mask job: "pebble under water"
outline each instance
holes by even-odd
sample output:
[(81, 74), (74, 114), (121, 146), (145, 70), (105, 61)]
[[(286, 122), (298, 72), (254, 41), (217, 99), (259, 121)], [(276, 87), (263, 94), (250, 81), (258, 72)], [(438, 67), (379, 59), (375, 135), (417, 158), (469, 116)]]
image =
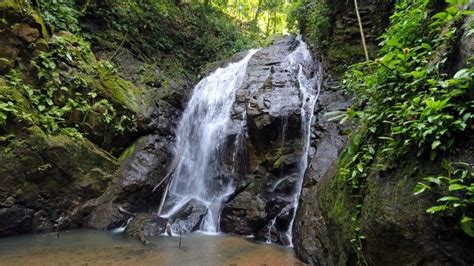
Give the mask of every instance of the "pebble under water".
[(293, 249), (276, 245), (254, 242), (247, 238), (243, 237), (224, 235), (208, 235), (197, 233), (182, 236), (180, 249), (178, 245), (179, 237), (173, 237), (161, 236), (149, 239), (153, 246), (144, 246), (137, 240), (128, 238), (122, 234), (103, 231), (77, 230), (56, 234), (16, 236), (14, 237), (0, 238), (0, 265), (194, 265), (303, 265), (295, 256)]

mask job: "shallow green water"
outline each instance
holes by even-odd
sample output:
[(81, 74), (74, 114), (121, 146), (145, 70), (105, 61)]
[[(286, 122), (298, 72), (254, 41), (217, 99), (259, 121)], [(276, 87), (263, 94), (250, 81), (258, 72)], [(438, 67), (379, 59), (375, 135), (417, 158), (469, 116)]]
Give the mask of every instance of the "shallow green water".
[(212, 236), (200, 234), (183, 235), (181, 248), (178, 247), (178, 237), (173, 238), (162, 236), (150, 239), (154, 246), (143, 246), (140, 242), (133, 239), (127, 239), (124, 235), (100, 231), (80, 230), (60, 233), (59, 237), (55, 234), (20, 236), (16, 237), (0, 238), (0, 265), (194, 265), (301, 265), (301, 262), (297, 260), (291, 248), (253, 242), (248, 239), (240, 237), (223, 235)]

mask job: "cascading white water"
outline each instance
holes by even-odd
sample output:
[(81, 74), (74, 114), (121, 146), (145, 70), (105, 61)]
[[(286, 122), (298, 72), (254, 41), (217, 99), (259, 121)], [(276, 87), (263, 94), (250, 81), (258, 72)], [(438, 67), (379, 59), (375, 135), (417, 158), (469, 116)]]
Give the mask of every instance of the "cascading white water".
[(302, 157), (298, 166), (298, 179), (291, 203), (288, 207), (293, 210), (293, 212), (289, 228), (286, 234), (291, 246), (292, 246), (292, 229), (301, 192), (304, 179), (305, 172), (308, 166), (309, 151), (311, 140), (311, 128), (313, 120), (315, 104), (319, 96), (322, 83), (322, 69), (320, 65), (314, 65), (318, 62), (314, 61), (308, 48), (306, 43), (303, 41), (301, 36), (298, 36), (299, 45), (288, 57), (289, 67), (291, 71), (297, 71), (298, 75), (298, 81), (302, 99), (301, 112), (301, 127), (304, 144)]
[[(236, 191), (233, 176), (235, 169), (229, 169), (229, 165), (224, 162), (225, 156), (230, 156), (235, 165), (239, 152), (238, 147), (243, 145), (246, 119), (242, 119), (241, 132), (235, 132), (235, 127), (231, 126), (231, 110), (235, 100), (237, 90), (241, 87), (245, 76), (248, 62), (257, 50), (252, 50), (240, 61), (219, 69), (199, 82), (195, 89), (176, 131), (175, 161), (176, 165), (161, 217), (175, 217), (188, 204), (204, 206), (206, 210), (204, 220), (199, 226), (199, 230), (211, 233), (219, 231), (219, 217), (223, 201)], [(278, 218), (290, 215), (289, 226), (287, 232), (283, 232), (291, 245), (293, 223), (302, 187), (305, 172), (308, 165), (308, 153), (310, 148), (311, 134), (311, 128), (315, 104), (318, 98), (321, 84), (322, 74), (320, 66), (314, 61), (306, 44), (298, 37), (299, 44), (295, 50), (289, 54), (283, 66), (292, 76), (297, 78), (298, 88), (293, 87), (288, 89), (299, 89), (301, 102), (300, 111), (301, 116), (302, 156), (298, 165), (296, 182), (293, 174), (280, 178), (273, 187), (274, 190), (282, 181), (291, 180), (294, 189), (289, 197), (285, 196), (284, 200), (288, 202), (271, 221), (268, 232), (269, 238)], [(176, 231), (184, 232), (194, 230), (195, 223), (178, 222), (172, 225)], [(283, 118), (281, 144), (283, 148), (287, 127), (287, 118)], [(229, 135), (236, 135), (234, 143), (229, 143)], [(285, 175), (282, 170), (280, 176)], [(190, 210), (195, 213), (194, 209)]]
[[(240, 88), (245, 75), (248, 62), (252, 56), (257, 50), (251, 50), (241, 61), (229, 64), (226, 68), (220, 68), (199, 82), (196, 86), (186, 109), (176, 131), (176, 139), (175, 154), (179, 156), (170, 186), (165, 208), (161, 216), (166, 217), (172, 216), (191, 200), (196, 200), (209, 210), (200, 229), (207, 232), (218, 232), (218, 217), (222, 202), (229, 195), (234, 192), (234, 185), (232, 179), (224, 174), (222, 167), (221, 157), (224, 152), (227, 136), (226, 131), (229, 125), (231, 108), (235, 100), (236, 91)], [(178, 230), (189, 230), (189, 228), (179, 228)]]

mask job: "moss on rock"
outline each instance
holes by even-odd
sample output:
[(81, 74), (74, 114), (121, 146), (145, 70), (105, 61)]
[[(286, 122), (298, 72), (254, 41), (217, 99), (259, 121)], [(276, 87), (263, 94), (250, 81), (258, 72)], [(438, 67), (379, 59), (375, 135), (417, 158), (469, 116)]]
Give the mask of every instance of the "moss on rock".
[(137, 115), (144, 113), (144, 102), (145, 90), (141, 88), (137, 87), (132, 83), (123, 79), (117, 75), (110, 73), (102, 64), (97, 64), (96, 68), (98, 75), (98, 80), (94, 80), (94, 84), (98, 90), (103, 92), (111, 101), (121, 106), (126, 107), (130, 111)]
[[(118, 167), (117, 161), (110, 155), (99, 149), (87, 140), (73, 139), (66, 136), (48, 136), (39, 127), (31, 127), (21, 134), (17, 135), (6, 143), (1, 143), (4, 149), (8, 148), (9, 152), (0, 151), (0, 160), (3, 166), (0, 170), (0, 206), (8, 201), (11, 208), (27, 208), (46, 212), (48, 221), (58, 229), (66, 229), (80, 225), (83, 214), (82, 205), (88, 200), (99, 196), (108, 186), (112, 179), (112, 174)], [(19, 232), (28, 233), (30, 229), (34, 229), (36, 225), (31, 228), (15, 228)], [(0, 228), (0, 235), (7, 234), (6, 228)]]

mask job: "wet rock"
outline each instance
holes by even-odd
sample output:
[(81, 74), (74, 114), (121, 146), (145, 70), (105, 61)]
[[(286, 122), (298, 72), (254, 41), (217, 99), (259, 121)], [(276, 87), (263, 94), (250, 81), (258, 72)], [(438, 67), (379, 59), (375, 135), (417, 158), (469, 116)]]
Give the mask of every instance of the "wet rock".
[[(239, 190), (224, 204), (221, 215), (221, 230), (230, 233), (253, 235), (262, 240), (266, 240), (271, 222), (279, 216), (279, 228), (273, 229), (283, 234), (288, 230), (290, 217), (281, 211), (291, 202), (291, 198), (297, 189), (299, 170), (298, 166), (303, 154), (303, 143), (301, 113), (301, 107), (303, 102), (296, 70), (289, 68), (288, 56), (296, 49), (299, 43), (294, 37), (283, 37), (275, 41), (272, 45), (255, 53), (248, 63), (246, 77), (241, 87), (237, 92), (236, 99), (232, 111), (232, 123), (238, 127), (244, 124), (247, 131), (242, 142), (243, 149), (237, 162), (230, 161), (232, 165), (231, 169), (236, 169), (234, 181)], [(276, 243), (290, 243), (279, 236), (275, 237)], [(312, 66), (304, 66), (306, 71), (313, 72)]]
[(88, 203), (93, 209), (87, 223), (89, 227), (100, 229), (114, 228), (121, 225), (126, 222), (127, 217), (118, 212), (118, 208), (122, 206), (126, 209), (134, 213), (147, 212), (157, 206), (161, 199), (161, 191), (164, 187), (160, 187), (154, 192), (155, 187), (167, 173), (169, 163), (172, 156), (170, 149), (171, 147), (169, 142), (161, 140), (160, 136), (154, 135), (150, 135), (142, 137), (138, 140), (126, 151), (122, 160), (121, 165), (115, 175), (113, 184), (109, 187), (108, 191), (99, 198), (93, 200)]
[[(87, 206), (92, 210), (85, 223), (89, 227), (99, 229), (110, 229), (124, 225), (129, 217), (117, 211), (120, 206), (134, 213), (148, 213), (157, 209), (160, 203), (163, 189), (165, 184), (153, 191), (156, 185), (167, 175), (169, 166), (173, 158), (173, 148), (174, 130), (179, 120), (182, 110), (185, 106), (190, 89), (190, 80), (185, 75), (182, 79), (170, 80), (167, 85), (158, 89), (149, 87), (146, 96), (146, 104), (140, 107), (139, 133), (144, 135), (134, 141), (120, 156), (120, 167), (114, 176), (113, 183), (102, 196), (88, 202)], [(138, 85), (142, 85), (140, 72), (145, 63), (136, 58), (124, 48), (124, 51), (118, 54), (114, 60), (125, 78)], [(97, 51), (101, 57), (109, 57), (116, 51)], [(145, 66), (156, 72), (153, 66)]]
[(305, 175), (303, 187), (293, 229), (293, 243), (296, 251), (299, 257), (306, 261), (311, 257), (311, 263), (318, 265), (333, 265), (332, 258), (329, 257), (328, 251), (329, 247), (327, 226), (325, 221), (318, 206), (319, 202), (319, 184), (324, 177), (333, 174), (334, 170), (334, 165), (337, 161), (348, 140), (348, 136), (344, 134), (349, 130), (346, 126), (340, 125), (337, 121), (329, 122), (326, 113), (337, 111), (343, 111), (350, 106), (351, 100), (350, 96), (344, 96), (333, 80), (327, 79), (321, 91), (320, 96), (315, 109), (316, 110), (314, 130), (315, 134), (313, 144), (316, 150), (310, 162)]
[(29, 233), (34, 231), (33, 222), (34, 210), (26, 208), (17, 206), (15, 206), (8, 208), (0, 208), (0, 236), (8, 236), (12, 235)]
[(1, 206), (6, 207), (12, 207), (14, 204), (15, 203), (15, 199), (12, 197), (8, 197), (1, 205)]
[(50, 232), (54, 230), (53, 224), (51, 222), (48, 213), (44, 210), (40, 210), (34, 214), (33, 222), (34, 226), (34, 229), (35, 233), (44, 232)]
[(201, 226), (203, 222), (204, 217), (208, 214), (208, 209), (203, 203), (196, 200), (192, 199), (181, 208), (171, 219), (174, 231), (178, 233), (185, 233), (192, 232), (198, 230)]
[[(12, 213), (12, 217), (20, 213), (25, 214), (25, 219), (12, 224), (15, 233), (26, 233), (39, 232), (52, 230), (51, 224), (55, 223), (63, 229), (67, 229), (79, 226), (82, 222), (83, 204), (90, 199), (99, 196), (107, 187), (111, 180), (111, 173), (118, 167), (114, 158), (95, 147), (86, 140), (74, 140), (65, 136), (47, 136), (38, 128), (34, 127), (28, 129), (5, 142), (2, 142), (0, 157), (2, 164), (0, 171), (0, 201), (4, 211), (11, 209), (6, 213)], [(0, 230), (0, 235), (12, 233), (8, 230)]]
[(21, 23), (14, 29), (17, 36), (27, 43), (31, 43), (35, 41), (40, 37), (40, 33), (38, 29), (34, 28), (27, 24), (23, 23)]
[(220, 227), (223, 232), (229, 232), (244, 235), (251, 235), (257, 232), (264, 226), (267, 219), (265, 209), (266, 205), (264, 201), (248, 191), (244, 191), (236, 196), (236, 197), (224, 205), (221, 214)]
[(118, 205), (112, 202), (113, 198), (104, 199), (103, 197), (96, 199), (94, 199), (86, 203), (87, 208), (91, 210), (90, 215), (86, 219), (85, 224), (88, 228), (104, 230), (117, 228), (125, 225), (130, 217), (119, 212)]
[(125, 229), (125, 233), (130, 236), (139, 239), (142, 243), (147, 244), (148, 242), (145, 237), (157, 236), (165, 232), (166, 227), (167, 223), (167, 220), (152, 214), (141, 213), (133, 217)]
[(267, 242), (276, 243), (278, 244), (287, 246), (291, 244), (289, 237), (284, 230), (283, 232), (273, 225), (269, 224), (268, 224), (258, 232), (257, 237), (259, 239), (264, 240)]
[[(474, 36), (470, 31), (472, 23), (474, 23), (474, 15), (470, 15), (465, 19), (464, 23), (461, 28), (462, 32), (463, 32), (457, 46), (447, 63), (448, 67), (447, 67), (449, 72), (455, 72), (451, 74), (454, 74), (458, 70), (469, 66), (468, 61), (470, 57), (474, 54)], [(469, 5), (469, 10), (474, 10), (474, 2), (471, 1)]]

